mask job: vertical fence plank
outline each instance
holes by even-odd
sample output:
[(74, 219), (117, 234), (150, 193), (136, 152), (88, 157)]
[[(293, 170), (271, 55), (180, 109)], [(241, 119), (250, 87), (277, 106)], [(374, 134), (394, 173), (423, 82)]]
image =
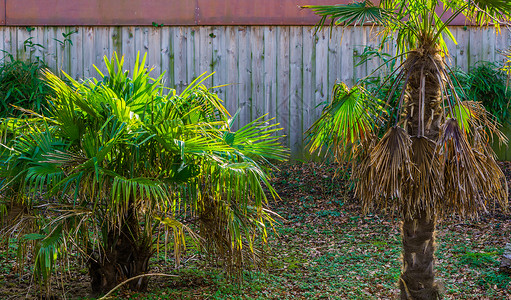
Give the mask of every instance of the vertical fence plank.
[[(502, 29), (500, 34), (496, 35), (495, 38), (495, 49), (494, 58), (496, 62), (500, 62), (500, 63), (504, 61), (504, 56), (500, 53), (505, 50), (506, 50), (506, 38), (508, 31), (507, 29)], [(495, 32), (491, 31), (490, 30), (490, 34), (495, 34)]]
[[(106, 68), (103, 60), (105, 56), (110, 57), (109, 48), (109, 31), (107, 27), (94, 27), (94, 46), (95, 60), (97, 68), (106, 76)], [(95, 75), (98, 76), (100, 75)]]
[(227, 109), (232, 116), (237, 112), (239, 99), (238, 94), (238, 30), (235, 26), (230, 26), (226, 28), (226, 37), (227, 61), (226, 59), (227, 67), (227, 81), (230, 85), (226, 89), (226, 95), (225, 104)]
[(289, 69), (290, 65), (289, 57), (290, 51), (290, 42), (289, 44), (290, 31), (289, 27), (277, 27), (277, 34), (277, 85), (277, 121), (283, 126), (283, 132), (287, 137), (286, 143), (289, 147), (290, 125), (290, 113), (289, 109), (290, 91), (290, 73)]
[(276, 114), (277, 108), (276, 104), (277, 102), (277, 65), (276, 61), (277, 49), (277, 43), (276, 27), (271, 26), (264, 28), (264, 80), (264, 109), (268, 114), (268, 119), (276, 118)]
[(136, 57), (135, 47), (134, 42), (134, 26), (126, 26), (121, 28), (122, 44), (122, 48), (121, 52), (124, 57), (124, 70), (130, 70), (130, 75), (133, 70)]
[(133, 41), (134, 45), (135, 59), (137, 54), (140, 57), (140, 61), (147, 53), (148, 48), (147, 50), (145, 43), (144, 45), (144, 38), (146, 35), (147, 30), (148, 32), (148, 28), (144, 27), (135, 27)]
[(76, 30), (76, 33), (71, 36), (72, 41), (73, 45), (70, 49), (70, 54), (69, 52), (71, 65), (70, 71), (71, 71), (70, 75), (75, 79), (83, 79), (84, 72), (83, 57), (83, 41), (82, 43), (83, 35), (83, 30), (82, 26), (72, 30)]
[(186, 29), (182, 27), (177, 28), (173, 29), (174, 54), (175, 62), (174, 69), (175, 77), (174, 81), (175, 87), (178, 93), (179, 93), (184, 89), (187, 84), (187, 70), (186, 66), (187, 62), (187, 40)]
[(171, 27), (169, 27), (168, 37), (169, 53), (169, 67), (168, 65), (169, 81), (167, 85), (168, 86), (174, 88), (175, 88), (176, 77), (175, 74), (175, 51), (174, 32), (175, 28)]
[[(212, 73), (214, 68), (213, 59), (213, 45), (214, 35), (212, 29), (209, 25), (208, 27), (200, 27), (199, 32), (200, 37), (199, 41), (200, 49), (200, 59), (199, 74), (203, 74), (205, 71), (207, 75)], [(211, 77), (210, 77), (203, 82), (208, 88), (214, 85)]]
[[(44, 61), (45, 51), (45, 39), (44, 41), (45, 35), (45, 29), (42, 27), (36, 27), (35, 29), (34, 40), (34, 44), (36, 44), (34, 55), (33, 59), (36, 60)], [(0, 47), (2, 46), (1, 44)]]
[[(373, 49), (376, 49), (380, 39), (375, 35), (376, 30), (378, 29), (372, 26), (366, 26), (365, 28), (366, 40), (367, 46)], [(365, 65), (366, 72), (367, 76), (375, 76), (375, 71), (383, 62), (380, 58), (376, 57), (373, 57), (373, 58), (366, 62)]]
[(17, 33), (18, 29), (15, 27), (6, 27), (6, 30), (4, 36), (4, 46), (6, 51), (11, 54), (11, 55), (15, 60), (17, 56), (16, 50), (17, 48)]
[(83, 52), (83, 69), (84, 67), (83, 74), (84, 78), (90, 78), (96, 76), (96, 72), (93, 66), (99, 64), (95, 61), (94, 48), (94, 31), (92, 27), (84, 27), (82, 32), (83, 32), (82, 38)]
[(329, 41), (328, 37), (328, 33), (324, 30), (318, 33), (318, 38), (316, 44), (316, 70), (315, 101), (315, 107), (314, 114), (316, 118), (315, 119), (319, 118), (323, 105), (320, 103), (326, 103), (329, 99), (328, 78), (329, 70), (328, 51), (329, 53), (328, 45)]
[(484, 61), (495, 61), (495, 49), (496, 37), (494, 33), (494, 29), (492, 28), (482, 28), (481, 31), (481, 40), (482, 48), (481, 59)]
[[(338, 28), (335, 28), (336, 32), (329, 37), (328, 44), (328, 73), (327, 92), (330, 93), (334, 84), (340, 80), (341, 66), (341, 45), (342, 29), (340, 32)], [(345, 71), (351, 71), (350, 69)]]
[(242, 26), (244, 27), (239, 27), (238, 34), (238, 84), (238, 95), (239, 99), (238, 103), (240, 111), (239, 116), (238, 126), (243, 126), (247, 121), (251, 119), (252, 115), (251, 85), (253, 84), (251, 75), (252, 69), (251, 71), (250, 33), (248, 27)]
[(303, 147), (302, 139), (303, 135), (303, 87), (303, 31), (302, 27), (292, 26), (290, 30), (290, 108), (289, 141), (291, 152), (297, 155), (300, 153)]
[[(451, 68), (455, 66), (455, 62), (454, 60), (456, 52), (456, 44), (449, 37), (444, 34), (443, 37), (447, 47), (448, 51), (448, 56), (446, 56), (446, 59), (447, 65), (451, 67)], [(456, 38), (456, 33), (455, 29), (451, 28), (449, 28), (449, 29), (455, 38)]]
[(354, 28), (349, 30), (344, 30), (341, 35), (340, 46), (340, 54), (339, 52), (340, 59), (339, 74), (339, 79), (350, 87), (353, 85), (354, 81), (355, 74), (355, 70), (353, 62), (353, 36)]
[(187, 59), (186, 63), (187, 71), (187, 84), (189, 84), (198, 76), (197, 72), (198, 66), (197, 58), (198, 60), (198, 46), (197, 27), (186, 27), (186, 34), (188, 38), (187, 45)]
[(316, 101), (315, 97), (316, 77), (316, 38), (311, 29), (304, 27), (303, 30), (303, 68), (302, 107), (302, 114), (301, 112), (303, 130), (306, 131), (313, 123), (316, 119), (315, 110)]
[(367, 44), (367, 32), (363, 26), (357, 26), (353, 28), (352, 41), (352, 45), (353, 49), (352, 53), (353, 57), (352, 62), (354, 68), (353, 79), (353, 84), (357, 83), (361, 79), (367, 76), (367, 69), (366, 64), (360, 64), (362, 59), (360, 57), (356, 57), (363, 53)]
[(149, 70), (151, 69), (151, 66), (149, 57), (151, 53), (150, 52), (150, 46), (149, 42), (150, 30), (152, 30), (152, 28), (145, 27), (141, 30), (138, 42), (140, 49), (139, 47), (142, 56), (142, 58), (144, 54), (146, 57), (145, 63), (145, 67)]
[[(170, 86), (173, 85), (174, 78), (173, 57), (172, 41), (170, 33), (170, 28), (167, 26), (160, 28), (160, 47), (161, 51), (160, 58), (160, 73), (153, 74), (154, 78), (164, 73), (164, 77), (163, 79), (166, 86)], [(170, 61), (172, 56), (172, 62)]]
[(456, 67), (468, 72), (469, 60), (469, 49), (468, 45), (469, 37), (470, 36), (468, 30), (463, 27), (456, 27), (456, 38), (458, 42), (456, 49)]
[(117, 26), (115, 27), (110, 27), (110, 34), (109, 51), (108, 56), (110, 57), (112, 56), (115, 51), (120, 58), (122, 55), (122, 42), (123, 44), (122, 37), (122, 28)]
[[(225, 27), (216, 26), (212, 28), (212, 63), (213, 67), (212, 69), (215, 73), (212, 79), (212, 86), (219, 86), (231, 83), (227, 81), (227, 72), (228, 72), (226, 59), (227, 55), (226, 40), (226, 36)], [(226, 87), (222, 87), (220, 88), (215, 88), (214, 92), (218, 94), (219, 98), (226, 102)]]
[(16, 56), (18, 60), (21, 60), (26, 61), (30, 60), (30, 56), (31, 48), (26, 46), (25, 42), (29, 42), (29, 37), (30, 39), (31, 35), (27, 30), (26, 28), (20, 27), (17, 31), (17, 43)]
[(159, 27), (151, 27), (148, 32), (147, 40), (148, 50), (148, 63), (149, 69), (153, 69), (151, 73), (151, 77), (158, 77), (161, 73), (161, 31)]
[(62, 73), (60, 72), (63, 71), (69, 74), (70, 72), (70, 56), (69, 56), (71, 44), (68, 39), (65, 38), (66, 34), (70, 31), (68, 27), (58, 27), (56, 32), (57, 48), (57, 65), (58, 73)]
[(44, 44), (45, 48), (44, 53), (44, 58), (45, 62), (49, 68), (52, 72), (57, 73), (57, 50), (56, 31), (56, 27), (49, 27), (44, 30)]
[(482, 31), (481, 29), (473, 27), (469, 29), (469, 40), (464, 43), (466, 43), (469, 50), (468, 61), (469, 70), (472, 66), (475, 66), (478, 62), (482, 60), (483, 43), (482, 36)]
[(0, 60), (3, 60), (5, 56), (6, 52), (5, 43), (5, 36), (6, 28), (5, 26), (1, 26), (0, 29)]
[[(264, 109), (264, 35), (263, 28), (259, 26), (253, 26), (249, 28), (250, 30), (250, 35), (251, 65), (251, 95), (253, 108), (252, 111), (252, 119), (260, 117), (267, 113)], [(248, 124), (248, 119), (243, 122)]]

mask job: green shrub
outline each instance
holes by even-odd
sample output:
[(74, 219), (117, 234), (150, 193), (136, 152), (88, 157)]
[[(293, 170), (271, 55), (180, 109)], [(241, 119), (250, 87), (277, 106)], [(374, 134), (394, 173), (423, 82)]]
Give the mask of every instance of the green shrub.
[(15, 106), (39, 112), (41, 112), (42, 106), (45, 102), (45, 98), (52, 93), (51, 90), (45, 83), (40, 76), (40, 71), (46, 66), (40, 62), (33, 62), (17, 60), (11, 55), (7, 54), (0, 64), (0, 118), (20, 116), (23, 112), (13, 107)]
[(474, 101), (478, 101), (482, 103), (488, 112), (495, 116), (496, 120), (502, 124), (510, 122), (509, 113), (509, 103), (511, 99), (511, 89), (507, 89), (507, 76), (500, 65), (489, 62), (480, 62), (467, 73), (459, 70), (455, 72), (458, 79), (465, 92), (465, 100)]
[[(124, 71), (124, 59), (114, 54), (110, 60), (105, 57), (106, 73), (98, 72), (103, 81), (92, 79), (78, 82), (66, 75), (69, 83), (46, 70), (43, 75), (56, 95), (48, 98), (46, 116), (34, 114), (29, 122), (12, 123), (16, 118), (0, 120), (0, 126), (14, 136), (0, 152), (0, 176), (7, 178), (0, 186), (0, 197), (23, 205), (31, 217), (6, 227), (17, 237), (21, 248), (32, 252), (33, 261), (23, 261), (31, 265), (36, 280), (50, 293), (50, 279), (73, 252), (81, 254), (89, 269), (93, 294), (104, 294), (117, 285), (118, 278), (130, 278), (148, 272), (148, 260), (159, 250), (174, 249), (174, 261), (178, 264), (188, 238), (197, 242), (212, 257), (223, 264), (229, 275), (241, 277), (242, 269), (263, 263), (259, 248), (263, 246), (267, 235), (266, 226), (273, 224), (272, 212), (266, 209), (268, 198), (277, 196), (268, 179), (268, 160), (284, 161), (289, 151), (279, 144), (278, 128), (261, 117), (235, 131), (230, 128), (229, 115), (218, 96), (201, 84), (208, 76), (203, 74), (180, 93), (163, 87), (161, 75), (153, 79), (145, 67), (145, 57), (137, 57), (133, 71)], [(146, 290), (148, 277), (128, 285), (134, 290)], [(17, 230), (22, 222), (25, 230)]]

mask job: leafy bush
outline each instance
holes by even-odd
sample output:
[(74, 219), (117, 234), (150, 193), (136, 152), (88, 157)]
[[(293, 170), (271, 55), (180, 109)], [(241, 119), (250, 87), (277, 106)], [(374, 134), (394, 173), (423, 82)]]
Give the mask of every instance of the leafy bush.
[(502, 124), (510, 122), (509, 102), (511, 101), (511, 90), (507, 86), (507, 74), (502, 70), (502, 66), (488, 62), (480, 62), (467, 73), (460, 70), (456, 70), (456, 76), (460, 82), (461, 87), (463, 87), (465, 94), (465, 100), (474, 101), (478, 101), (482, 103), (488, 112), (495, 116), (496, 120)]
[[(110, 60), (104, 58), (108, 74), (99, 74), (103, 81), (93, 79), (79, 82), (68, 76), (69, 84), (48, 71), (43, 74), (55, 95), (48, 100), (48, 111), (45, 117), (35, 114), (29, 124), (22, 122), (5, 128), (17, 131), (16, 137), (1, 152), (0, 176), (8, 178), (0, 187), (0, 191), (13, 191), (3, 196), (24, 204), (30, 215), (16, 221), (11, 232), (18, 236), (22, 247), (26, 246), (33, 251), (35, 277), (44, 283), (49, 294), (49, 278), (71, 250), (80, 253), (88, 266), (93, 293), (105, 293), (118, 284), (119, 278), (130, 278), (147, 273), (149, 258), (159, 249), (173, 248), (176, 265), (185, 248), (186, 236), (190, 236), (233, 275), (240, 274), (244, 267), (259, 263), (260, 256), (256, 246), (266, 240), (266, 225), (272, 222), (272, 212), (266, 209), (267, 195), (276, 196), (269, 182), (265, 164), (267, 159), (284, 160), (288, 152), (278, 143), (280, 129), (260, 118), (235, 131), (231, 131), (229, 115), (218, 97), (200, 84), (208, 77), (201, 76), (180, 94), (163, 87), (161, 77), (152, 78), (144, 67), (146, 60), (137, 58), (133, 72), (124, 71), (123, 60), (115, 56)], [(131, 289), (142, 290), (147, 287), (147, 277), (129, 283)]]
[(18, 60), (14, 59), (12, 55), (7, 54), (0, 64), (0, 118), (7, 117), (19, 116), (22, 112), (16, 109), (12, 105), (38, 112), (40, 113), (46, 97), (52, 94), (51, 90), (45, 83), (41, 76), (40, 72), (45, 66), (39, 61), (34, 62)]

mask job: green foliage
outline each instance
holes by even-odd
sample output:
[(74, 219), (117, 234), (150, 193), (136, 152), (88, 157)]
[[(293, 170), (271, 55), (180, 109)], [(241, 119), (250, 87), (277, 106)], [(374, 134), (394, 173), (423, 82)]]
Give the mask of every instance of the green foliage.
[(487, 266), (495, 266), (497, 262), (495, 258), (495, 257), (497, 253), (488, 253), (470, 252), (466, 252), (466, 253), (460, 256), (459, 261), (460, 263), (468, 265), (472, 267), (477, 267), (479, 268)]
[(500, 263), (498, 258), (500, 253), (496, 252), (473, 252), (467, 251), (459, 257), (459, 264), (467, 265), (472, 268), (481, 271), (477, 278), (477, 282), (482, 288), (488, 289), (495, 287), (502, 289), (506, 289), (511, 282), (511, 277), (507, 274), (497, 272)]
[[(43, 75), (54, 94), (48, 100), (48, 110), (45, 116), (33, 113), (29, 123), (20, 120), (16, 123), (2, 122), (3, 127), (15, 134), (15, 138), (9, 141), (3, 151), (4, 162), (0, 166), (0, 173), (8, 179), (0, 186), (0, 191), (14, 190), (13, 194), (4, 193), (6, 196), (27, 206), (30, 213), (41, 218), (21, 241), (34, 243), (33, 251), (36, 258), (34, 271), (37, 278), (47, 283), (51, 273), (55, 271), (56, 261), (73, 248), (88, 257), (93, 254), (102, 258), (129, 223), (128, 233), (136, 249), (148, 249), (151, 254), (157, 249), (173, 246), (176, 263), (185, 248), (185, 234), (189, 235), (212, 254), (220, 256), (231, 273), (238, 272), (247, 265), (259, 262), (248, 259), (258, 257), (255, 253), (255, 244), (266, 240), (266, 226), (273, 223), (273, 213), (266, 209), (267, 196), (277, 197), (266, 173), (268, 160), (285, 160), (288, 151), (279, 144), (278, 128), (263, 118), (257, 119), (236, 131), (231, 130), (229, 114), (217, 96), (201, 84), (208, 76), (201, 76), (180, 93), (163, 87), (161, 74), (158, 78), (149, 77), (150, 70), (145, 69), (145, 58), (137, 57), (133, 72), (123, 70), (124, 59), (114, 54), (111, 60), (105, 59), (107, 74), (97, 71), (103, 80), (92, 79), (78, 82), (65, 74), (69, 84), (47, 70)], [(193, 228), (188, 224), (191, 220), (196, 220)]]
[(509, 123), (510, 119), (509, 104), (511, 100), (511, 91), (507, 85), (507, 77), (501, 66), (490, 62), (480, 62), (466, 73), (460, 70), (455, 70), (455, 75), (464, 91), (459, 95), (465, 95), (465, 100), (474, 101), (478, 101), (482, 103), (488, 112), (492, 114), (500, 124)]
[(511, 281), (511, 277), (507, 274), (497, 272), (493, 270), (488, 271), (482, 272), (481, 276), (478, 278), (477, 283), (484, 288), (489, 289), (493, 287), (496, 287), (500, 289), (507, 289), (510, 287)]
[(317, 151), (319, 154), (328, 155), (333, 154), (336, 159), (341, 160), (352, 157), (361, 145), (370, 139), (375, 124), (379, 123), (381, 118), (382, 102), (378, 99), (374, 97), (362, 86), (355, 86), (350, 89), (343, 83), (335, 84), (332, 94), (332, 102), (324, 108), (321, 118), (315, 122), (307, 132), (307, 138), (310, 139), (308, 146), (311, 152)]
[(44, 67), (39, 61), (31, 62), (23, 61), (14, 59), (12, 55), (7, 55), (0, 64), (0, 118), (20, 116), (22, 112), (16, 109), (15, 106), (38, 112), (41, 112), (46, 100), (45, 98), (51, 95), (52, 91), (48, 87), (40, 76), (40, 72)]
[(62, 33), (62, 40), (60, 39), (55, 38), (52, 40), (54, 40), (60, 44), (60, 46), (64, 47), (68, 44), (72, 46), (74, 46), (70, 37), (74, 34), (78, 33), (78, 31), (76, 30), (70, 30), (72, 31)]

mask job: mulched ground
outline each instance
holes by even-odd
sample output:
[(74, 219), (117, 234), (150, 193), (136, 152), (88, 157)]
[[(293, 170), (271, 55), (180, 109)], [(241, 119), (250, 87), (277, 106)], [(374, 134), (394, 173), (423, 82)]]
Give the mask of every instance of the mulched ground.
[[(269, 236), (268, 271), (246, 273), (246, 280), (241, 286), (226, 281), (221, 270), (207, 267), (192, 248), (184, 259), (180, 269), (176, 271), (172, 260), (167, 259), (161, 254), (155, 257), (150, 271), (176, 274), (181, 277), (175, 279), (152, 277), (148, 293), (138, 293), (122, 290), (117, 294), (116, 299), (397, 299), (399, 292), (396, 285), (400, 272), (400, 232), (398, 219), (376, 214), (361, 215), (359, 206), (352, 196), (344, 174), (334, 165), (322, 165), (315, 163), (279, 165), (280, 171), (275, 172), (273, 183), (281, 198), (271, 203), (271, 208), (284, 218), (276, 228), (276, 233)], [(499, 259), (505, 242), (511, 242), (511, 216), (497, 209), (482, 215), (480, 219), (468, 221), (455, 217), (443, 219), (437, 229), (437, 257), (436, 266), (437, 278), (447, 299), (511, 299), (511, 277), (498, 272)], [(31, 281), (30, 273), (26, 270), (21, 277), (17, 273), (18, 265), (12, 257), (0, 257), (0, 299), (12, 299), (35, 298), (37, 288)], [(89, 284), (86, 269), (82, 266), (73, 266), (62, 282), (56, 283), (54, 293), (62, 299), (81, 299), (88, 295)], [(507, 179), (511, 184), (511, 162), (502, 162), (501, 166), (505, 172)]]

